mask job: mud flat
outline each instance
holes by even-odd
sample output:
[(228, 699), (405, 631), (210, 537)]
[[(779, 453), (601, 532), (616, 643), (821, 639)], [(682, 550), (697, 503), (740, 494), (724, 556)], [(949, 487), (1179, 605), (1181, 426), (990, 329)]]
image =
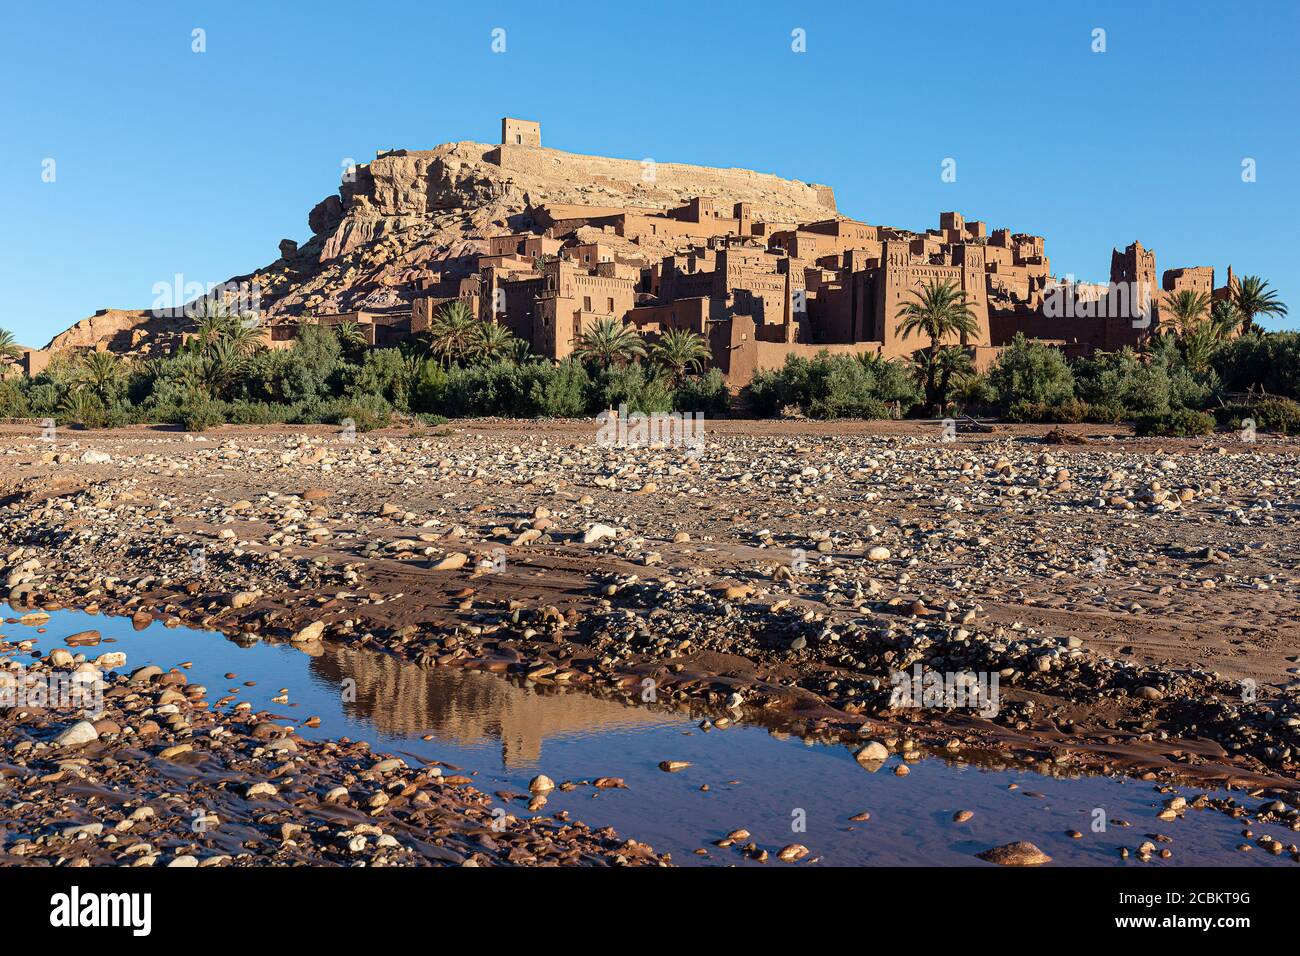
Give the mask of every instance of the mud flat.
[[(0, 429), (0, 572), (15, 613), (74, 608), (279, 641), (377, 652), (426, 667), (478, 671), (631, 699), (713, 720), (759, 722), (816, 742), (880, 746), (890, 760), (929, 748), (952, 754), (990, 751), (1019, 768), (1128, 774), (1154, 784), (1241, 788), (1285, 826), (1293, 824), (1300, 727), (1297, 675), (1297, 447), (1267, 439), (1135, 440), (1118, 429), (1077, 427), (1086, 444), (1045, 442), (1046, 428), (1005, 428), (944, 441), (937, 424), (710, 423), (704, 449), (601, 447), (593, 423), (469, 422), (430, 431), (341, 436), (322, 429), (228, 430), (195, 437), (167, 431), (60, 432), (52, 444), (20, 426)], [(905, 705), (895, 693), (899, 672), (997, 678), (997, 706)], [(319, 764), (361, 772), (347, 744)], [(400, 788), (417, 785), (421, 770), (401, 770)]]

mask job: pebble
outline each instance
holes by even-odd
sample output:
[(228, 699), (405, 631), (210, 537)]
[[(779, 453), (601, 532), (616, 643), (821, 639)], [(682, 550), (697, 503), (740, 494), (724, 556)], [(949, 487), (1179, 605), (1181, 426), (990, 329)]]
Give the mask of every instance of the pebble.
[(99, 735), (93, 724), (88, 721), (82, 720), (65, 729), (54, 740), (55, 745), (64, 748), (72, 748), (84, 745), (98, 739)]
[(980, 859), (1004, 866), (1030, 866), (1039, 865), (1052, 861), (1050, 857), (1032, 843), (1025, 841), (1017, 841), (989, 849), (975, 855)]

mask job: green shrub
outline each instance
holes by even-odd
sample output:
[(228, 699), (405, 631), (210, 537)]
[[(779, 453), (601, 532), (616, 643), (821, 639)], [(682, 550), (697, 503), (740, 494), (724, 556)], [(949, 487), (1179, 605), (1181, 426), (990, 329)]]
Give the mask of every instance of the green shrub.
[(350, 419), (357, 432), (366, 432), (379, 428), (387, 427), (391, 423), (392, 409), (380, 395), (365, 395), (349, 399), (337, 399), (328, 401), (313, 407), (310, 413), (314, 421), (325, 424), (343, 424)]
[(1074, 376), (1061, 350), (1037, 341), (1027, 340), (1022, 333), (1017, 333), (1012, 343), (1000, 355), (988, 374), (988, 383), (1002, 408), (1007, 409), (1019, 403), (1028, 403), (1049, 406), (1074, 398)]
[(1006, 421), (1022, 423), (1041, 423), (1074, 424), (1086, 422), (1097, 424), (1116, 424), (1126, 419), (1125, 410), (1116, 405), (1101, 404), (1094, 405), (1072, 397), (1053, 404), (1018, 402), (1010, 407), (1005, 414)]
[(136, 406), (136, 413), (137, 421), (156, 424), (180, 424), (182, 417), (182, 404), (158, 404), (151, 402), (145, 406)]
[(249, 425), (261, 425), (282, 424), (295, 421), (301, 416), (302, 405), (275, 404), (240, 400), (229, 404), (227, 417), (230, 424)]
[(810, 417), (824, 419), (858, 418), (875, 419), (890, 417), (890, 408), (875, 392), (876, 378), (865, 365), (851, 358), (836, 357), (824, 364), (816, 362), (810, 370), (808, 399), (803, 409)]
[(1241, 403), (1233, 403), (1217, 407), (1211, 412), (1214, 416), (1219, 427), (1232, 428), (1240, 428), (1244, 420), (1249, 419), (1254, 420), (1254, 411), (1250, 405)]
[(19, 382), (10, 380), (0, 381), (0, 419), (9, 418), (26, 418), (30, 416), (32, 411), (28, 398)]
[(923, 400), (923, 395), (920, 387), (908, 366), (903, 362), (886, 359), (880, 356), (863, 353), (852, 358), (869, 372), (875, 381), (872, 387), (874, 396), (880, 401), (899, 405), (904, 415)]
[(1179, 437), (1189, 437), (1212, 434), (1215, 429), (1215, 418), (1208, 413), (1190, 409), (1180, 408), (1160, 414), (1142, 416), (1137, 419), (1135, 430), (1138, 436)]
[(405, 357), (399, 350), (392, 348), (367, 350), (360, 365), (344, 365), (340, 375), (344, 397), (353, 398), (368, 395), (382, 396), (391, 407), (404, 411), (409, 410), (410, 404), (409, 388), (410, 378)]
[(1256, 391), (1300, 400), (1300, 332), (1281, 332), (1264, 334), (1254, 333), (1241, 336), (1222, 345), (1210, 358), (1226, 390), (1236, 392)]
[(719, 369), (713, 368), (701, 375), (688, 376), (676, 390), (673, 395), (673, 406), (675, 410), (683, 412), (698, 412), (710, 415), (725, 414), (729, 404), (730, 393), (724, 378)]
[(1300, 403), (1286, 398), (1273, 397), (1260, 400), (1253, 405), (1254, 417), (1257, 427), (1287, 435), (1300, 434)]
[(105, 427), (107, 420), (107, 410), (99, 398), (87, 390), (77, 389), (68, 393), (61, 404), (56, 418), (59, 423), (79, 426), (85, 428), (96, 429)]
[(1117, 424), (1126, 420), (1127, 416), (1124, 408), (1116, 404), (1107, 403), (1095, 404), (1087, 404), (1088, 411), (1084, 420), (1090, 423), (1099, 424)]
[(1072, 396), (1060, 401), (1049, 407), (1053, 416), (1052, 420), (1058, 423), (1075, 424), (1087, 421), (1091, 410), (1092, 405)]
[(1271, 431), (1284, 435), (1300, 434), (1300, 404), (1290, 399), (1275, 397), (1264, 397), (1249, 403), (1236, 403), (1223, 406), (1215, 410), (1215, 418), (1222, 427), (1241, 428), (1246, 420), (1254, 421), (1256, 429)]
[(952, 398), (960, 408), (969, 410), (1001, 407), (998, 393), (987, 375), (971, 374), (959, 381), (952, 390)]
[(206, 399), (202, 399), (189, 402), (179, 408), (179, 416), (178, 423), (188, 432), (200, 432), (226, 423), (226, 407), (224, 403)]
[(592, 410), (617, 409), (625, 406), (627, 412), (655, 413), (672, 411), (673, 407), (673, 395), (666, 381), (653, 370), (648, 370), (640, 363), (619, 367), (605, 367), (596, 374), (593, 386)]
[(529, 400), (536, 414), (547, 417), (576, 417), (589, 413), (591, 381), (585, 366), (574, 358), (555, 364), (531, 362), (521, 366), (530, 377)]
[(1007, 421), (1019, 423), (1080, 423), (1086, 421), (1091, 406), (1075, 398), (1068, 399), (1051, 404), (1041, 402), (1019, 401), (1009, 407), (1005, 415)]
[(771, 417), (776, 415), (783, 403), (785, 395), (785, 381), (782, 370), (758, 370), (753, 376), (749, 385), (745, 391), (751, 413), (758, 417)]
[(1019, 401), (1010, 406), (1004, 414), (1004, 418), (1010, 423), (1033, 423), (1047, 421), (1048, 405), (1041, 403)]
[(207, 398), (199, 385), (199, 376), (195, 363), (176, 360), (164, 360), (155, 370), (151, 377), (142, 376), (135, 380), (141, 393), (137, 398), (134, 394), (132, 400), (146, 409), (173, 409)]
[(903, 365), (871, 355), (832, 355), (826, 350), (809, 359), (790, 354), (781, 370), (758, 372), (748, 388), (748, 398), (755, 414), (772, 415), (782, 406), (795, 406), (811, 417), (828, 419), (849, 417), (886, 418), (892, 415), (891, 403), (897, 403), (904, 413), (921, 401), (920, 389)]
[(118, 404), (108, 407), (105, 411), (102, 428), (119, 428), (138, 423), (140, 419), (137, 409), (128, 404)]
[[(505, 359), (479, 365), (446, 369), (431, 360), (422, 361), (416, 370), (409, 388), (409, 410), (417, 414), (437, 414), (445, 417), (494, 416), (523, 418), (544, 417), (574, 417), (588, 414), (592, 402), (590, 377), (582, 364), (572, 359), (557, 363), (533, 362), (520, 363)], [(621, 372), (625, 377), (638, 373)]]
[(1090, 404), (1112, 404), (1121, 406), (1133, 417), (1162, 415), (1170, 410), (1171, 384), (1165, 366), (1159, 363), (1144, 364), (1132, 349), (1126, 348), (1114, 353), (1099, 353), (1091, 357), (1078, 360), (1073, 367), (1077, 396)]
[(341, 389), (343, 369), (342, 350), (337, 338), (331, 330), (307, 323), (300, 330), (299, 335), (292, 348), (263, 351), (252, 356), (246, 364), (241, 384), (243, 397), (253, 401), (264, 401), (276, 404), (291, 404), (324, 399), (337, 395)]
[(1166, 373), (1169, 383), (1168, 400), (1171, 408), (1183, 407), (1201, 409), (1207, 408), (1218, 395), (1220, 391), (1220, 379), (1213, 369), (1201, 375), (1196, 375), (1183, 365), (1176, 368), (1167, 369)]
[(54, 382), (42, 381), (38, 378), (29, 385), (26, 390), (26, 396), (32, 417), (56, 417), (62, 402), (62, 388)]
[(421, 413), (432, 413), (444, 410), (446, 403), (446, 395), (449, 378), (447, 371), (438, 363), (430, 359), (424, 359), (419, 365), (410, 389), (409, 407), (412, 412)]

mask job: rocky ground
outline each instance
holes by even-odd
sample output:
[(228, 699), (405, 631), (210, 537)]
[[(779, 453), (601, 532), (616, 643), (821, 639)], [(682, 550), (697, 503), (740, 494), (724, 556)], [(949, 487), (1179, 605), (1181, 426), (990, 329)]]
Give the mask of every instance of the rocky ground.
[[(0, 558), (10, 601), (22, 608), (82, 607), (284, 640), (345, 642), (435, 666), (470, 667), (624, 693), (655, 707), (689, 707), (718, 719), (751, 719), (878, 752), (991, 747), (1029, 765), (1132, 773), (1150, 779), (1292, 791), (1300, 764), (1297, 460), (1300, 448), (1272, 439), (1133, 440), (1124, 429), (1081, 425), (1061, 430), (1005, 426), (943, 442), (940, 426), (914, 423), (709, 422), (703, 449), (602, 447), (594, 423), (466, 422), (440, 428), (343, 437), (325, 429), (232, 429), (196, 437), (160, 430), (59, 433), (52, 444), (17, 426), (0, 431)], [(140, 742), (111, 735), (87, 768), (60, 765), (52, 716), (29, 723), (6, 717), (10, 787), (37, 788), (50, 773), (105, 773), (114, 751)], [(997, 706), (902, 706), (891, 694), (892, 674), (922, 670), (998, 677)], [(288, 797), (299, 808), (375, 759), (349, 743), (319, 748), (300, 739)], [(184, 727), (177, 739), (202, 741), (202, 779), (246, 780), (258, 722), (243, 714), (227, 740)], [(537, 857), (584, 852), (594, 859), (656, 860), (648, 850), (550, 821)], [(468, 801), (426, 771), (399, 770), (361, 790), (405, 793), (399, 800)], [(321, 834), (280, 854), (334, 853), (347, 820), (321, 821)], [(383, 824), (401, 848), (385, 847), (394, 862), (439, 858), (395, 829)], [(114, 672), (110, 678), (136, 710), (155, 706), (156, 680), (137, 690)], [(280, 780), (279, 754), (257, 764), (263, 780)], [(268, 825), (249, 839), (269, 841), (282, 821), (268, 808)], [(446, 834), (447, 852), (472, 858), (458, 835)], [(519, 847), (477, 851), (489, 859)], [(50, 854), (70, 852), (52, 836)]]

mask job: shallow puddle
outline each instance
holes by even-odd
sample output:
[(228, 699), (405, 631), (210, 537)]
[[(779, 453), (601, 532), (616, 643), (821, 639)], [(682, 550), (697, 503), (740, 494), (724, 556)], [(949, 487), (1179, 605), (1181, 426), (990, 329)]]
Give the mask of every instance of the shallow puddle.
[[(150, 663), (166, 668), (190, 662), (189, 681), (205, 685), (213, 702), (229, 694), (293, 723), (306, 737), (367, 739), (378, 750), (446, 762), (474, 773), (479, 790), (525, 793), (529, 779), (541, 771), (558, 782), (621, 776), (628, 789), (555, 791), (543, 813), (564, 809), (591, 826), (613, 825), (621, 835), (647, 842), (679, 863), (746, 863), (738, 851), (711, 845), (734, 828), (748, 829), (756, 843), (772, 852), (790, 843), (804, 843), (824, 863), (847, 865), (983, 865), (973, 854), (1013, 840), (1031, 840), (1061, 864), (1130, 866), (1295, 864), (1257, 848), (1240, 852), (1242, 824), (1215, 810), (1190, 810), (1181, 821), (1163, 822), (1154, 817), (1166, 796), (1145, 781), (1094, 776), (1058, 778), (1022, 770), (992, 770), (936, 757), (912, 763), (907, 777), (894, 776), (895, 757), (874, 774), (859, 766), (846, 746), (811, 744), (747, 724), (705, 732), (690, 718), (592, 696), (576, 689), (524, 686), (494, 675), (444, 668), (420, 668), (374, 653), (329, 646), (315, 657), (293, 647), (156, 624), (136, 632), (131, 620), (59, 610), (43, 629), (8, 622), (0, 630), (5, 641), (33, 640), (46, 653), (74, 632), (95, 628), (105, 638), (97, 648), (70, 648), (91, 658), (110, 649), (127, 653), (127, 670)], [(1147, 864), (1120, 860), (1119, 847), (1134, 848), (1157, 833), (1171, 837), (1172, 858)], [(1267, 832), (1289, 845), (1296, 835), (1284, 827), (1255, 825), (1255, 837)], [(1107, 821), (1127, 820), (1132, 826), (1091, 830), (1097, 807)], [(689, 761), (690, 767), (672, 774), (658, 769), (663, 760)], [(973, 810), (973, 818), (961, 825), (951, 819), (958, 810)], [(854, 824), (848, 817), (868, 810), (870, 820)], [(2, 653), (20, 661), (29, 655), (12, 648)], [(512, 800), (509, 811), (523, 816), (525, 804)], [(301, 726), (312, 715), (320, 719), (318, 728)], [(1251, 808), (1261, 801), (1234, 794)], [(288, 702), (272, 702), (285, 690)]]

